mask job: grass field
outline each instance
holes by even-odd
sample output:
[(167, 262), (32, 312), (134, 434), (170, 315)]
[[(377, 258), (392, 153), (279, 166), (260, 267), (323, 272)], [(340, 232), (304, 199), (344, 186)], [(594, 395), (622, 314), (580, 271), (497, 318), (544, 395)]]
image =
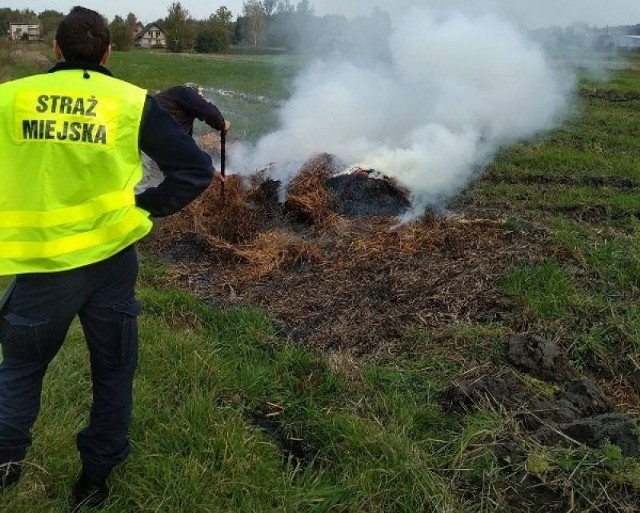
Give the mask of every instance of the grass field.
[[(433, 350), (392, 357), (382, 354), (359, 360), (312, 352), (279, 337), (267, 313), (254, 309), (212, 309), (187, 292), (166, 286), (170, 270), (143, 253), (139, 294), (146, 308), (141, 320), (141, 351), (131, 438), (133, 450), (128, 462), (112, 476), (112, 496), (104, 512), (339, 512), (360, 513), (576, 511), (636, 511), (640, 500), (640, 462), (609, 442), (595, 448), (576, 443), (544, 445), (520, 424), (521, 413), (499, 408), (489, 401), (461, 414), (443, 409), (441, 394), (458, 376), (502, 362), (504, 341), (514, 332), (530, 332), (561, 342), (573, 372), (593, 378), (616, 402), (617, 409), (634, 416), (640, 413), (640, 390), (632, 379), (640, 370), (640, 176), (640, 55), (631, 55), (603, 81), (583, 76), (573, 117), (555, 131), (503, 150), (479, 178), (452, 201), (451, 208), (479, 216), (498, 216), (507, 220), (514, 233), (533, 234), (543, 232), (557, 251), (535, 257), (532, 265), (504, 268), (499, 286), (518, 306), (500, 319), (455, 324), (438, 334), (405, 332)], [(79, 466), (73, 438), (86, 421), (90, 397), (89, 369), (81, 332), (75, 325), (62, 351), (51, 366), (25, 474), (18, 487), (0, 496), (0, 512), (69, 512), (69, 492)], [(202, 83), (224, 111), (230, 97), (237, 138), (254, 139), (275, 125), (275, 104), (287, 98), (299, 62), (290, 63), (281, 57), (201, 57), (132, 52), (114, 55), (111, 68), (119, 76), (152, 90), (188, 80)], [(558, 393), (558, 385), (517, 373), (518, 381), (548, 397)], [(11, 66), (13, 78), (38, 70), (3, 57), (0, 48), (0, 63)]]
[(197, 82), (205, 87), (205, 96), (219, 106), (227, 119), (231, 120), (233, 129), (229, 137), (252, 141), (276, 127), (275, 107), (289, 96), (291, 83), (302, 62), (298, 57), (286, 60), (279, 56), (230, 56), (224, 59), (218, 56), (190, 55), (176, 55), (133, 51), (135, 52), (114, 53), (109, 67), (117, 76), (154, 91), (186, 82)]

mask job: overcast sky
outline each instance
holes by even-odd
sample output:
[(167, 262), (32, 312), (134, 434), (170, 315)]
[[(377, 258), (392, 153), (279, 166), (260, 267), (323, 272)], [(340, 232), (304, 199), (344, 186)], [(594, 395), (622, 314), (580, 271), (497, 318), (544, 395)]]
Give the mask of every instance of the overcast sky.
[[(350, 17), (359, 14), (369, 14), (376, 4), (390, 13), (401, 11), (410, 5), (432, 6), (437, 11), (457, 8), (474, 13), (490, 10), (499, 13), (520, 24), (533, 28), (551, 25), (569, 25), (574, 22), (585, 22), (591, 25), (630, 25), (640, 23), (640, 0), (311, 0), (317, 15), (332, 14), (343, 14)], [(46, 9), (53, 9), (67, 13), (72, 6), (79, 4), (99, 11), (110, 19), (117, 14), (124, 16), (130, 12), (134, 13), (140, 21), (149, 22), (166, 16), (171, 1), (143, 0), (136, 2), (121, 0), (112, 0), (108, 2), (93, 0), (5, 0), (0, 6), (18, 9), (30, 8), (39, 13)], [(244, 0), (219, 0), (212, 2), (204, 2), (200, 0), (181, 0), (182, 5), (197, 19), (206, 18), (221, 5), (227, 6), (235, 16), (241, 13)], [(295, 5), (298, 0), (291, 0)]]

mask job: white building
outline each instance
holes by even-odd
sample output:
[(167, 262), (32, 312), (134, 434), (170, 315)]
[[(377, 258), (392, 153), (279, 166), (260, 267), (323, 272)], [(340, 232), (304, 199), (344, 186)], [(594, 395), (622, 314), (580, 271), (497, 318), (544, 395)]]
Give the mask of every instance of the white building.
[(155, 23), (151, 23), (146, 26), (136, 35), (134, 40), (137, 47), (149, 48), (166, 47), (166, 34), (164, 30)]
[(40, 24), (19, 23), (15, 23), (11, 22), (9, 29), (9, 38), (13, 40), (22, 40), (35, 41), (41, 39), (40, 30)]

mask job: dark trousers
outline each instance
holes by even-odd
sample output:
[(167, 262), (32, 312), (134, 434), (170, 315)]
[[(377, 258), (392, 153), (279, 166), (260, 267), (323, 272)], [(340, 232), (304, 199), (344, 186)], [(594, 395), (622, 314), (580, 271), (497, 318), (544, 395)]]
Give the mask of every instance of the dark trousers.
[(80, 268), (62, 272), (18, 275), (0, 315), (0, 340), (4, 356), (0, 366), (0, 463), (22, 461), (31, 442), (31, 428), (39, 412), (42, 383), (48, 365), (61, 347), (73, 318), (78, 315), (84, 332), (90, 356), (93, 390), (93, 399), (88, 426), (77, 435), (77, 444), (85, 473), (96, 479), (106, 478), (113, 467), (125, 459), (129, 451), (127, 434), (131, 418), (132, 402), (132, 384), (137, 362), (137, 317), (141, 308), (134, 295), (138, 266), (136, 249), (132, 246), (105, 260)]

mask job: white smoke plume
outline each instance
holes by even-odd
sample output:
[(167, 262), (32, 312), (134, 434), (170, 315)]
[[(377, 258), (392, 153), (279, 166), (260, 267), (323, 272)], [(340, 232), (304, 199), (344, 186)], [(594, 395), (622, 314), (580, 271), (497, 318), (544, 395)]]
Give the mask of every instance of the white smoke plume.
[(451, 196), (469, 181), (477, 168), (485, 164), (500, 147), (531, 136), (554, 126), (564, 115), (571, 83), (552, 68), (541, 49), (510, 23), (494, 15), (469, 15), (454, 13), (437, 18), (428, 10), (418, 7), (395, 21), (389, 41), (389, 58), (377, 61), (345, 62), (327, 61), (317, 62), (298, 77), (293, 95), (280, 111), (280, 129), (264, 137), (253, 148), (245, 147), (236, 152), (233, 167), (251, 172), (272, 163), (276, 179), (287, 180), (309, 157), (320, 152), (332, 153), (348, 165), (374, 169), (395, 179), (410, 190), (417, 215), (429, 205)]

